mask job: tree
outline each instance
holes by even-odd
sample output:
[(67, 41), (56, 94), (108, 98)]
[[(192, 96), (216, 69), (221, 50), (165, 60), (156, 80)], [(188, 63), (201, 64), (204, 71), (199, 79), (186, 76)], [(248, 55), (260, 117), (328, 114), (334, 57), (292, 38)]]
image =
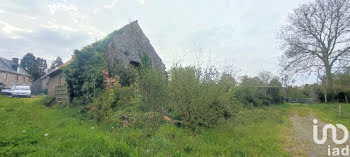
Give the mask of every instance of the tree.
[(348, 69), (343, 72), (344, 73), (339, 73), (335, 75), (334, 82), (335, 89), (339, 97), (340, 92), (344, 94), (345, 102), (347, 103), (349, 102), (348, 97), (349, 94), (350, 96), (350, 69)]
[(41, 58), (37, 58), (31, 53), (27, 53), (22, 59), (20, 64), (27, 72), (32, 78), (33, 82), (34, 81), (40, 78), (45, 75), (45, 71), (47, 68), (47, 64), (45, 59)]
[(34, 55), (31, 53), (27, 53), (21, 60), (21, 64), (20, 62), (21, 67), (23, 67), (26, 71), (28, 74), (32, 76), (34, 71), (35, 71), (35, 61), (36, 63), (35, 59), (36, 59)]
[(349, 64), (350, 56), (350, 46), (348, 43), (350, 40), (350, 5), (349, 0), (315, 0), (317, 1), (302, 5), (293, 12), (289, 17), (289, 23), (281, 29), (280, 38), (282, 42), (282, 46), (285, 51), (282, 57), (282, 63), (284, 70), (305, 73), (305, 72), (318, 74), (319, 77), (324, 85), (324, 94), (326, 98), (325, 100), (327, 103), (327, 97), (333, 90), (333, 72), (340, 68), (344, 67)]
[(33, 75), (33, 79), (36, 80), (40, 78), (46, 74), (45, 70), (47, 69), (47, 63), (45, 59), (41, 58), (37, 57), (39, 58), (36, 58), (35, 63), (35, 68), (36, 70), (34, 74)]
[(282, 86), (284, 90), (284, 97), (285, 95), (288, 99), (289, 95), (289, 90), (292, 85), (295, 81), (293, 74), (291, 74), (286, 71), (281, 71), (280, 74)]
[(272, 78), (272, 73), (267, 71), (263, 71), (259, 73), (259, 77), (263, 82), (264, 87), (265, 86), (264, 91), (265, 97), (267, 94), (267, 90), (266, 86), (268, 85)]
[(282, 89), (282, 84), (279, 79), (278, 77), (274, 77), (270, 80), (269, 85), (271, 87), (269, 87), (264, 90), (267, 90), (267, 94), (272, 97), (272, 103), (277, 104), (277, 103), (281, 103), (283, 102)]
[(51, 71), (60, 66), (63, 65), (62, 59), (59, 57), (58, 57), (51, 63), (50, 70)]
[(94, 96), (95, 96), (101, 91), (105, 88), (104, 81), (104, 77), (102, 72), (107, 66), (102, 53), (95, 51), (93, 47), (88, 46), (80, 50), (74, 50), (74, 61), (64, 68), (63, 70), (66, 77), (67, 86), (67, 90), (70, 101), (75, 105), (85, 105), (92, 102)]
[(238, 89), (235, 91), (235, 95), (238, 100), (246, 106), (261, 106), (268, 105), (270, 104), (270, 100), (266, 95), (265, 84), (263, 80), (262, 81), (260, 77), (253, 77), (243, 76), (241, 80), (241, 82)]

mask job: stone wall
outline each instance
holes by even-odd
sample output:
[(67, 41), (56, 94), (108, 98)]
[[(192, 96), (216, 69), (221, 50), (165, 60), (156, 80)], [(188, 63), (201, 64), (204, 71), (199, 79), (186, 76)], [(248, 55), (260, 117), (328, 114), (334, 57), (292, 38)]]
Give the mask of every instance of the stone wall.
[(22, 85), (31, 86), (32, 82), (30, 77), (28, 76), (17, 74), (6, 72), (4, 72), (0, 71), (0, 83), (4, 84), (6, 88), (7, 87), (10, 88), (14, 86), (15, 85)]
[(47, 85), (48, 92), (48, 96), (53, 97), (55, 97), (57, 102), (61, 102), (59, 103), (65, 102), (68, 100), (67, 91), (66, 80), (64, 74), (60, 69), (59, 71), (55, 72), (55, 73), (50, 75)]
[(113, 38), (113, 40), (109, 43), (107, 52), (105, 56), (109, 66), (114, 65), (116, 61), (122, 61), (122, 62), (126, 68), (131, 62), (137, 63), (141, 63), (140, 55), (144, 53), (149, 56), (152, 62), (152, 66), (161, 70), (165, 72), (165, 66), (148, 39), (142, 30), (137, 21), (135, 21), (120, 29)]

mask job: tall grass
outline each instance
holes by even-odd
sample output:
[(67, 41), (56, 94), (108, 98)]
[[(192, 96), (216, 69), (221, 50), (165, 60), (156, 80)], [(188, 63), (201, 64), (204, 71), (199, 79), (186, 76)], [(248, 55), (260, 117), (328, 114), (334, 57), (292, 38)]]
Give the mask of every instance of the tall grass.
[(282, 130), (288, 127), (288, 121), (286, 117), (286, 110), (282, 110), (277, 107), (266, 107), (240, 111), (239, 116), (231, 122), (209, 129), (201, 129), (198, 134), (193, 134), (192, 130), (176, 127), (172, 124), (163, 124), (154, 131), (150, 132), (141, 128), (122, 127), (115, 124), (107, 123), (99, 123), (94, 120), (82, 119), (79, 112), (73, 108), (65, 109), (55, 109), (55, 106), (51, 107), (44, 106), (42, 102), (43, 97), (36, 97), (28, 99), (3, 97), (0, 97), (0, 156), (112, 156), (272, 156), (286, 156), (282, 149), (283, 141), (283, 137), (281, 137)]

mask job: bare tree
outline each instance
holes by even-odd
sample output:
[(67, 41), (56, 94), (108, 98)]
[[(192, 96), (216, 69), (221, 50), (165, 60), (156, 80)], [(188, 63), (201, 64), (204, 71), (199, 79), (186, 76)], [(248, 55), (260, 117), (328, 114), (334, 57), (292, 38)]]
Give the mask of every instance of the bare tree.
[(281, 71), (280, 73), (280, 77), (281, 81), (285, 94), (285, 95), (288, 99), (289, 95), (289, 90), (293, 83), (295, 83), (295, 79), (293, 73), (288, 73), (288, 71)]
[(289, 17), (289, 23), (281, 28), (280, 38), (282, 42), (282, 46), (285, 51), (282, 57), (282, 63), (284, 70), (293, 71), (296, 73), (309, 73), (320, 74), (319, 76), (324, 86), (324, 93), (325, 97), (332, 92), (333, 77), (332, 79), (333, 72), (338, 69), (349, 65), (350, 57), (350, 6), (349, 0), (315, 0), (317, 1), (302, 5), (293, 12)]

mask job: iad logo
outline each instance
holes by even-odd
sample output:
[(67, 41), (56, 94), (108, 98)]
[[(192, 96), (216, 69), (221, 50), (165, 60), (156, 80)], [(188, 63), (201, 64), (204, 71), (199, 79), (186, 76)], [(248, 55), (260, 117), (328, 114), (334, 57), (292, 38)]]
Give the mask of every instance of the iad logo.
[[(316, 144), (324, 144), (327, 140), (328, 129), (329, 130), (331, 130), (332, 139), (334, 143), (339, 145), (343, 144), (348, 140), (348, 136), (349, 136), (348, 130), (344, 125), (340, 124), (336, 124), (336, 125), (336, 128), (334, 125), (330, 124), (326, 124), (323, 128), (322, 131), (322, 140), (318, 139), (318, 128), (317, 123), (318, 123), (317, 119), (314, 119), (313, 122), (314, 123), (313, 128), (313, 139)], [(328, 156), (341, 156), (339, 155), (345, 156), (349, 156), (349, 145), (347, 145), (343, 148), (342, 149), (337, 147), (331, 148), (330, 144), (329, 146), (328, 144)], [(344, 134), (343, 138), (340, 140), (337, 139), (337, 127), (342, 130)]]
[(318, 138), (318, 128), (317, 123), (318, 123), (317, 119), (314, 119), (313, 122), (314, 123), (313, 128), (313, 139), (316, 144), (324, 144), (326, 142), (327, 138), (327, 132), (330, 128), (332, 135), (332, 139), (335, 144), (343, 144), (348, 140), (348, 136), (349, 136), (348, 130), (344, 125), (340, 124), (336, 124), (337, 127), (343, 130), (344, 134), (344, 135), (343, 139), (339, 140), (337, 138), (337, 130), (335, 126), (331, 124), (327, 124), (323, 127), (322, 134), (322, 138), (320, 141)]

